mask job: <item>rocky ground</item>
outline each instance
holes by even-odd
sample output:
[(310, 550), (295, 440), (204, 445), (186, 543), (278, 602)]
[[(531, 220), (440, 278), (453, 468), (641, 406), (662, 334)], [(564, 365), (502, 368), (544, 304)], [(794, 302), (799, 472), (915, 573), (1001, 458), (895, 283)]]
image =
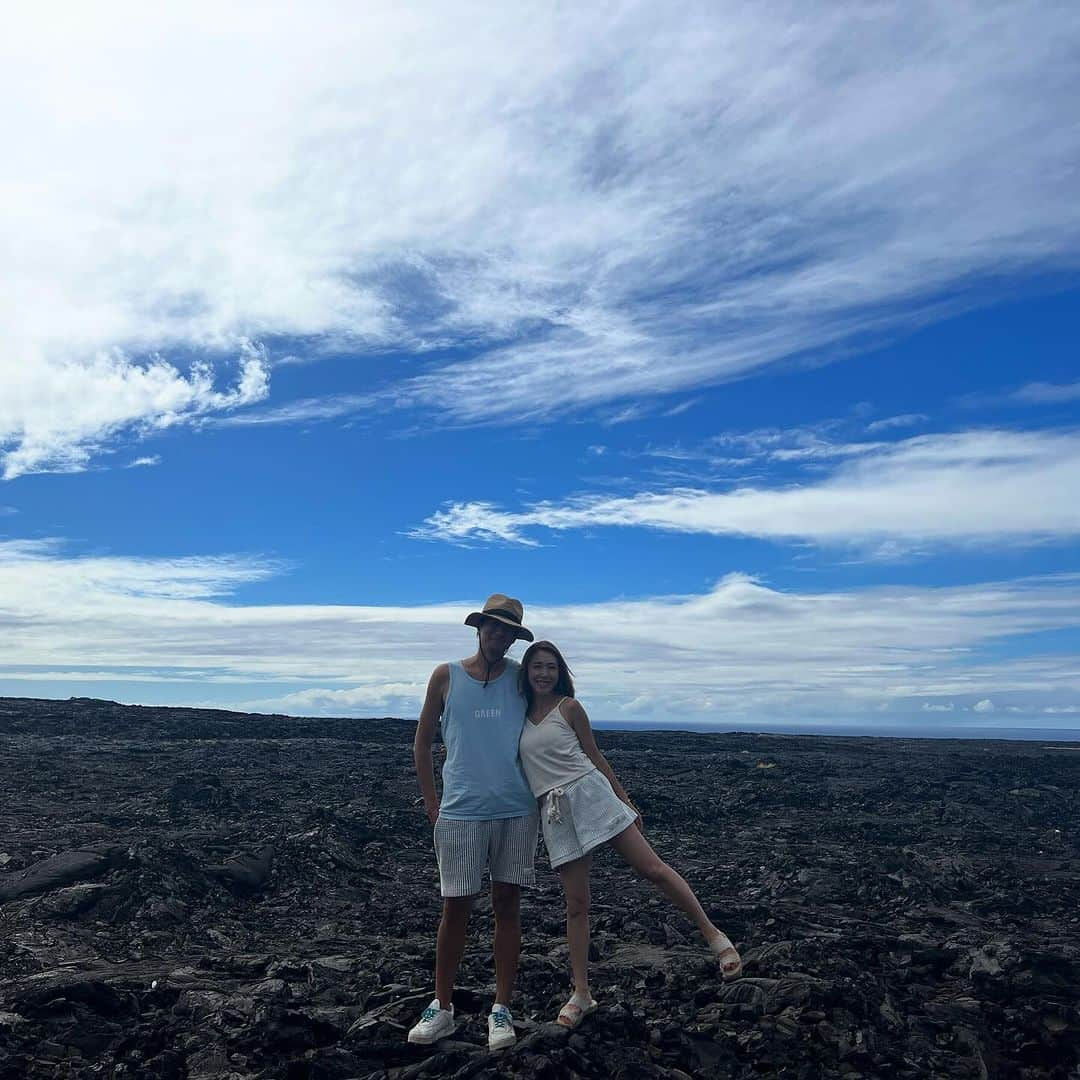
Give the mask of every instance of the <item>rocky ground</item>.
[(298, 720), (206, 711), (124, 707), (103, 702), (0, 699), (0, 1077), (315, 1078), (378, 1077), (1079, 1077), (1080, 1069), (1080, 751), (1036, 744), (738, 735), (601, 733), (601, 744), (644, 813), (647, 836), (691, 882), (710, 913), (743, 950), (747, 975), (725, 987), (685, 920), (604, 852), (594, 871), (594, 992), (603, 1006), (572, 1035), (550, 1023), (569, 988), (559, 888), (541, 853), (538, 890), (526, 897), (515, 1050), (489, 1055), (484, 1017), (491, 1000), (490, 905), (479, 904), (455, 1003), (465, 1025), (454, 1039), (432, 1048), (409, 1047), (403, 1037), (432, 992), (433, 937), (440, 906), (428, 824), (415, 799), (410, 723), (392, 720)]

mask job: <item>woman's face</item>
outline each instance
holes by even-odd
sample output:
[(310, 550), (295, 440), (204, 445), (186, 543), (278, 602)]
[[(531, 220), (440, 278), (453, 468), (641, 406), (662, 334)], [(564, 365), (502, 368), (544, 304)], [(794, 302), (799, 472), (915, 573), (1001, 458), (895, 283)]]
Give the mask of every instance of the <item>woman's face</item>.
[(527, 675), (531, 689), (537, 695), (552, 693), (559, 679), (559, 666), (555, 655), (548, 650), (540, 649), (531, 656), (527, 668)]

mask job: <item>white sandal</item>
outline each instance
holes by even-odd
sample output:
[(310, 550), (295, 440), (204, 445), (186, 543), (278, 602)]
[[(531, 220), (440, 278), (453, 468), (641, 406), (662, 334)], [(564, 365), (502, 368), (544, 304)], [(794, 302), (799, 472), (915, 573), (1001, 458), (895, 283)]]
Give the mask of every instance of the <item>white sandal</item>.
[(719, 961), (724, 982), (732, 981), (740, 977), (742, 973), (742, 961), (740, 955), (728, 937), (722, 932), (708, 944), (710, 949)]
[(590, 996), (586, 997), (578, 994), (576, 991), (560, 1010), (556, 1022), (562, 1026), (572, 1029), (577, 1028), (585, 1017), (594, 1011), (598, 1007), (598, 1003)]

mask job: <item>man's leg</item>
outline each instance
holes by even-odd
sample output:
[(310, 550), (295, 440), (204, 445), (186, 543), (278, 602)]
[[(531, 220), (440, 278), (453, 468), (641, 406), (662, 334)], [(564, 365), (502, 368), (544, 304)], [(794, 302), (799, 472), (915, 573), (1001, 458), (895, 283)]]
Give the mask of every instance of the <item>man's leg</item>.
[(443, 897), (443, 911), (438, 930), (436, 949), (436, 996), (444, 1009), (449, 1009), (454, 984), (464, 950), (469, 918), (476, 895), (480, 894), (492, 826), (492, 822), (446, 819), (441, 816), (434, 827), (434, 842), (439, 865), (440, 887)]
[(515, 983), (521, 943), (520, 902), (520, 886), (503, 882), (491, 882), (491, 899), (495, 922), (494, 943), (494, 957), (496, 981), (496, 1002), (508, 1006), (511, 1000)]
[(436, 967), (435, 978), (436, 996), (444, 1009), (448, 1009), (452, 999), (453, 987), (465, 947), (469, 917), (473, 906), (474, 896), (444, 898), (443, 911), (438, 930), (436, 950)]
[(532, 813), (518, 818), (504, 819), (494, 823), (489, 859), (491, 878), (491, 898), (495, 921), (494, 955), (496, 978), (496, 1003), (509, 1007), (515, 983), (521, 942), (520, 903), (522, 885), (532, 886), (536, 880), (533, 866), (537, 842), (538, 816)]

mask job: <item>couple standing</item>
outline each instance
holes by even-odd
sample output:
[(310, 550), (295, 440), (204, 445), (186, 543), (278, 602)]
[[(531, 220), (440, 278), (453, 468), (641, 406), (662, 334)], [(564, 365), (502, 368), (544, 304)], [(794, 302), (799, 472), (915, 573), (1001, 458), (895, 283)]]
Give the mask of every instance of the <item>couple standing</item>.
[[(575, 991), (558, 1014), (558, 1023), (574, 1028), (597, 1006), (589, 991), (588, 966), (591, 851), (609, 842), (638, 874), (656, 886), (693, 921), (720, 962), (725, 980), (741, 974), (741, 959), (729, 939), (713, 925), (685, 880), (656, 854), (641, 833), (641, 818), (597, 746), (584, 708), (575, 700), (571, 674), (559, 650), (546, 640), (529, 645), (520, 665), (504, 655), (518, 637), (533, 643), (533, 634), (523, 626), (523, 606), (518, 600), (496, 593), (464, 622), (477, 630), (477, 652), (467, 660), (439, 665), (430, 678), (414, 742), (414, 758), (425, 809), (433, 826), (443, 905), (436, 946), (435, 997), (407, 1036), (411, 1043), (432, 1044), (457, 1030), (451, 992), (465, 946), (470, 911), (488, 872), (494, 918), (495, 1001), (487, 1023), (490, 1049), (508, 1048), (516, 1039), (510, 1008), (520, 949), (520, 889), (535, 884), (533, 864), (540, 818), (552, 867), (560, 874), (566, 901), (567, 937)], [(431, 748), (440, 719), (446, 752), (441, 803), (436, 790)]]

